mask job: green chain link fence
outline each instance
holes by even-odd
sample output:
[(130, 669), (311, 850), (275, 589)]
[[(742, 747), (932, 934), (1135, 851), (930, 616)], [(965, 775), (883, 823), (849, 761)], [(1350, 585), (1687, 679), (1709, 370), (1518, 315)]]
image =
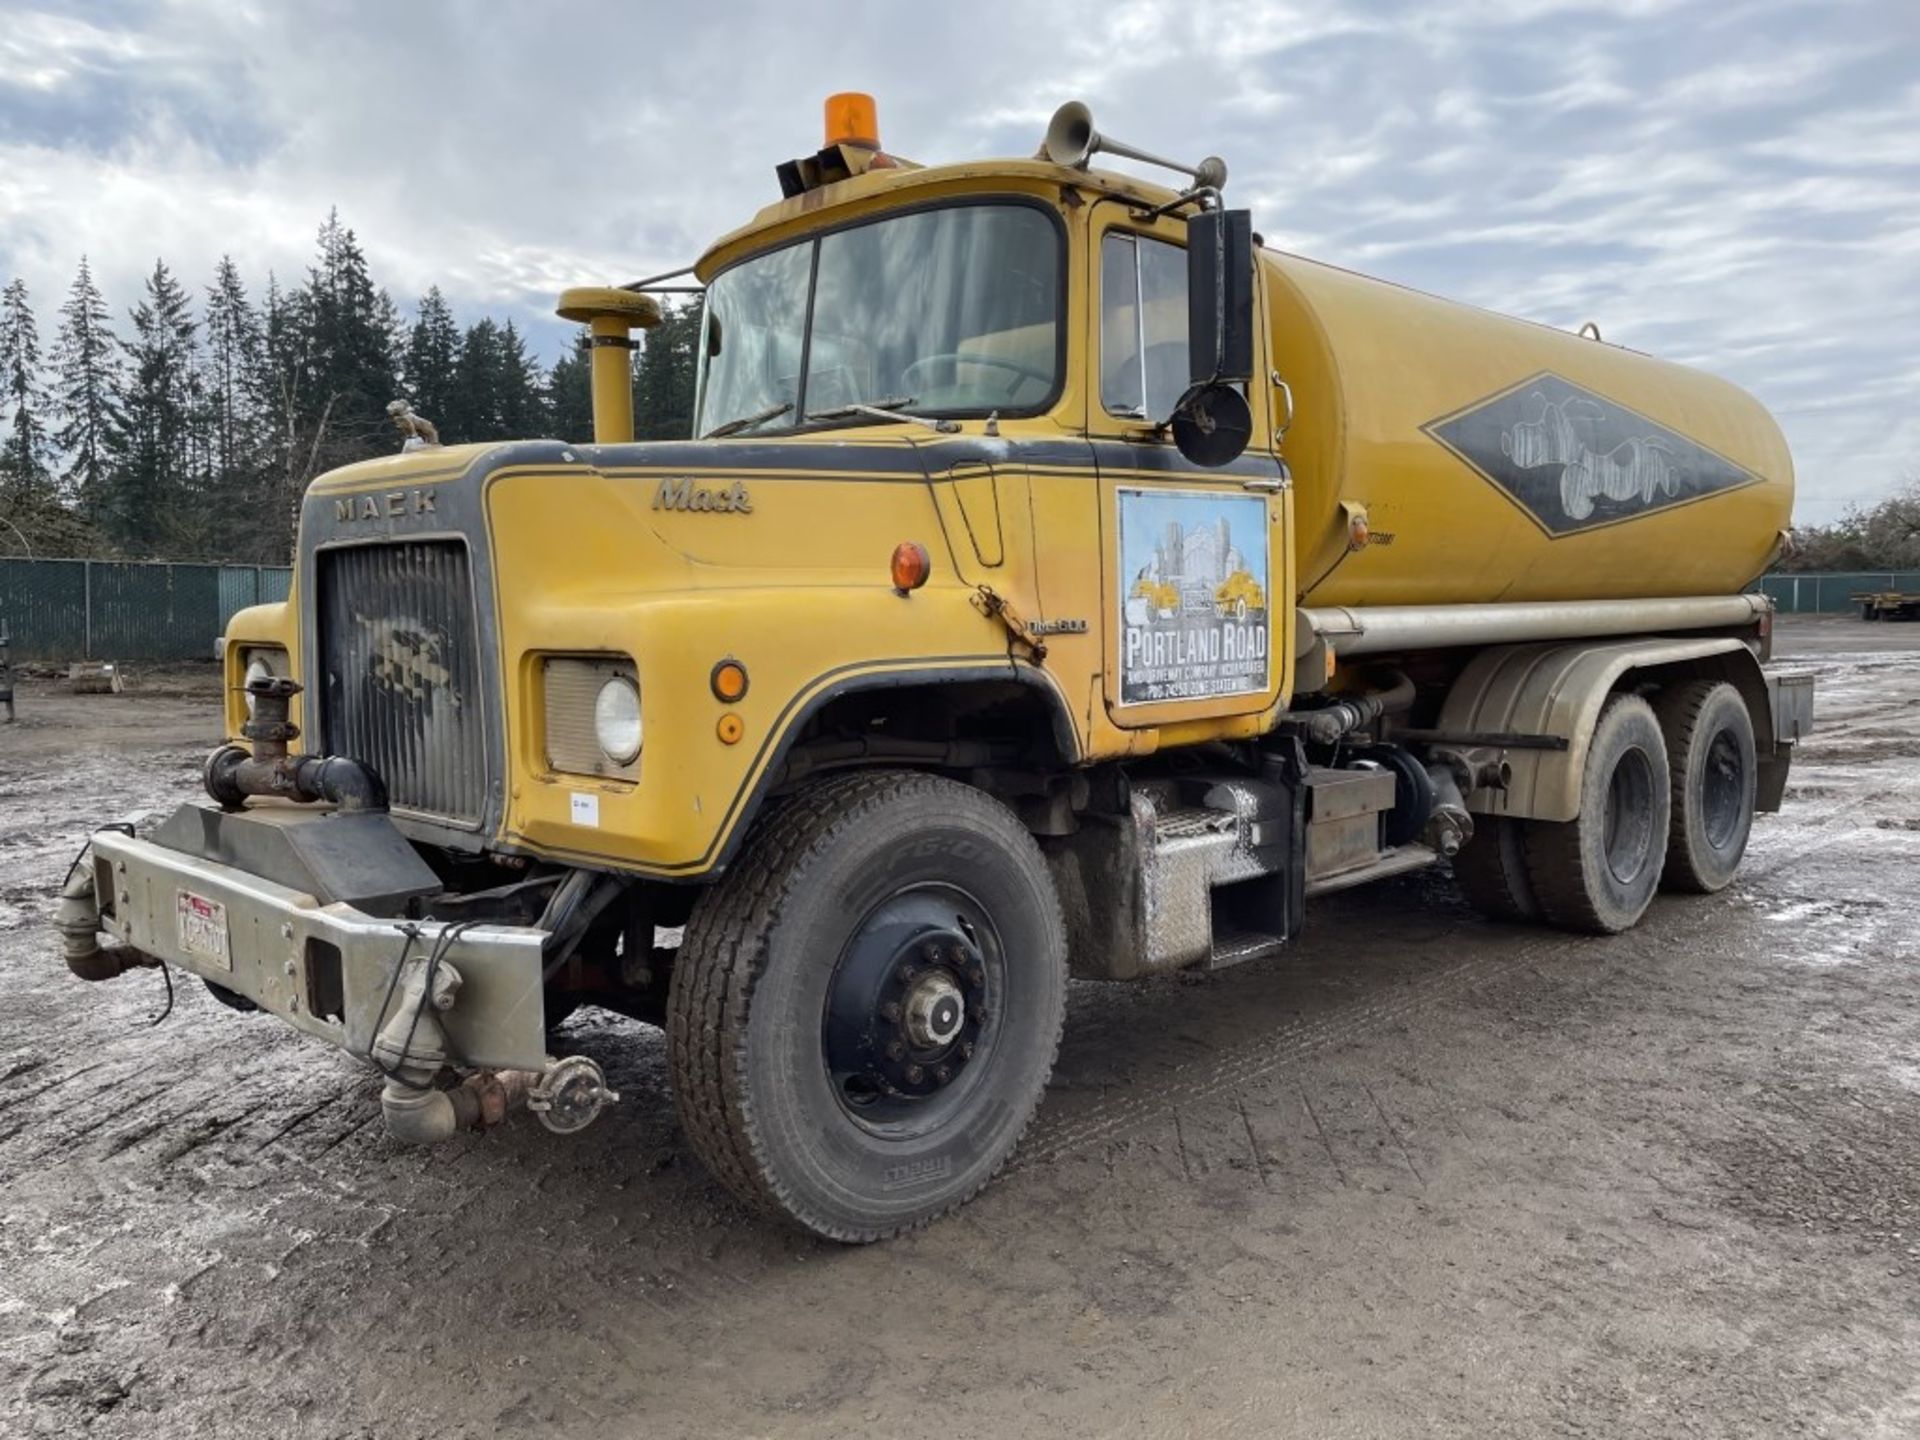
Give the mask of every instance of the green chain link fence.
[(1844, 613), (1857, 611), (1859, 607), (1852, 597), (1858, 593), (1894, 591), (1920, 594), (1920, 571), (1877, 571), (1791, 574), (1771, 574), (1760, 579), (1755, 588), (1773, 598), (1779, 613)]
[(61, 559), (0, 558), (0, 630), (10, 635), (12, 660), (62, 662), (83, 659), (146, 662), (213, 658), (216, 640), (236, 610), (288, 597), (291, 569), (280, 567)]
[[(242, 607), (286, 599), (292, 571), (283, 567), (48, 559), (0, 558), (0, 633), (10, 634), (12, 659), (57, 662), (84, 659), (146, 662), (209, 658), (230, 617)], [(1845, 613), (1857, 609), (1853, 594), (1889, 590), (1920, 593), (1920, 571), (1768, 574), (1754, 587), (1774, 599), (1780, 613)]]

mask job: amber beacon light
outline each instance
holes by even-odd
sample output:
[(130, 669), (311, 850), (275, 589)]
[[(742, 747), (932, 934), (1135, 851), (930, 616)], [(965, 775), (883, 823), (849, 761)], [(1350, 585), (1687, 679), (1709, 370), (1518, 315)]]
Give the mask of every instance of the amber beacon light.
[(827, 97), (824, 108), (825, 146), (854, 145), (877, 151), (880, 145), (876, 103), (872, 95), (861, 92), (840, 92)]

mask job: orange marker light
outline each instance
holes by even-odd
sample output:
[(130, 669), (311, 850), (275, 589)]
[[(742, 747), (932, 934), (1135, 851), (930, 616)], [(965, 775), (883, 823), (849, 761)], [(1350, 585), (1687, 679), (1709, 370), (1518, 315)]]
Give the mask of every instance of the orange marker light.
[(716, 726), (716, 735), (723, 744), (730, 745), (738, 743), (744, 734), (744, 723), (736, 712), (728, 712), (720, 716)]
[(717, 662), (710, 673), (710, 687), (715, 697), (723, 703), (732, 704), (743, 698), (748, 691), (748, 676), (744, 666), (738, 661), (729, 657)]
[(876, 105), (873, 96), (862, 92), (840, 92), (827, 97), (824, 109), (825, 148), (846, 143), (877, 151), (880, 147)]
[(901, 542), (893, 551), (890, 564), (890, 573), (894, 590), (903, 596), (925, 584), (930, 575), (931, 566), (929, 553), (924, 546), (916, 542)]
[(1363, 513), (1354, 513), (1349, 520), (1349, 550), (1355, 552), (1366, 548), (1370, 541), (1370, 524), (1367, 516)]

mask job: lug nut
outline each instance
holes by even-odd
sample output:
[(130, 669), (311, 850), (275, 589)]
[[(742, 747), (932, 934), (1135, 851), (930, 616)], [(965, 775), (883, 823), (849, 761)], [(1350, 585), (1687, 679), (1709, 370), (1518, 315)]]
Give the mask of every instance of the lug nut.
[(887, 1002), (881, 1008), (882, 1017), (891, 1022), (899, 1022), (902, 1012), (900, 1005), (896, 1002)]
[(919, 975), (919, 969), (914, 965), (909, 963), (902, 966), (900, 972), (900, 979), (903, 984), (910, 983)]
[(897, 1062), (903, 1059), (906, 1052), (904, 1044), (900, 1041), (896, 1040), (889, 1043), (886, 1048), (886, 1053), (889, 1059)]
[(970, 1019), (977, 1025), (985, 1025), (987, 1017), (985, 1007), (979, 1005), (971, 1006), (968, 1012)]
[(942, 1065), (935, 1070), (935, 1077), (938, 1083), (945, 1086), (952, 1078), (953, 1073), (950, 1066)]
[(911, 1084), (918, 1084), (923, 1081), (925, 1073), (922, 1066), (915, 1064), (907, 1067), (905, 1074), (907, 1081)]
[(976, 987), (983, 987), (985, 979), (984, 968), (978, 965), (973, 965), (967, 971), (967, 978), (970, 984)]
[(969, 1059), (974, 1055), (975, 1046), (973, 1040), (962, 1041), (960, 1048), (960, 1054), (963, 1059)]

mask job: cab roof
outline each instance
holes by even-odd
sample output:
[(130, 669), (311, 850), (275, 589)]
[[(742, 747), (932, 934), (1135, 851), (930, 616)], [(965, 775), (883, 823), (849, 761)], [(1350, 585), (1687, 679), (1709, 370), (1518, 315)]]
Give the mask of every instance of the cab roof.
[(693, 271), (703, 285), (736, 260), (781, 241), (796, 238), (847, 212), (860, 213), (894, 208), (885, 201), (911, 202), (916, 193), (932, 189), (993, 191), (996, 183), (1012, 182), (1019, 188), (1042, 188), (1051, 185), (1157, 207), (1173, 199), (1178, 192), (1136, 177), (1103, 170), (1083, 170), (1040, 159), (990, 159), (922, 167), (876, 168), (764, 206), (748, 223), (720, 237), (698, 258)]

